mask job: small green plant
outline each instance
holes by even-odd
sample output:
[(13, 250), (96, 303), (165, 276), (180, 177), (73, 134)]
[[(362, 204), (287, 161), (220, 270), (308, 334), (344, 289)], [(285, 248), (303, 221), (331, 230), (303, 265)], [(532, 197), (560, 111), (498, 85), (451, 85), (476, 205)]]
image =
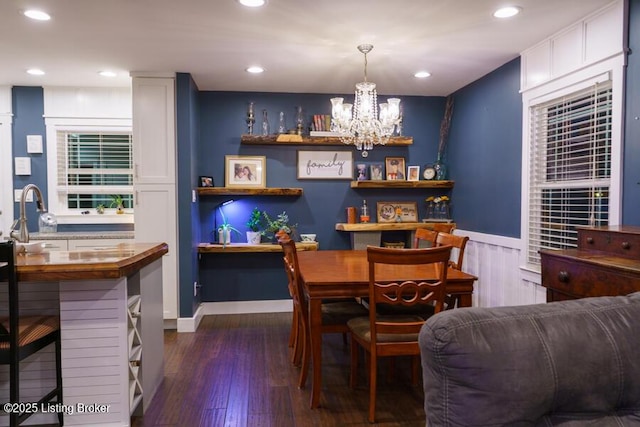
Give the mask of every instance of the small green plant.
[(124, 201), (122, 196), (120, 195), (112, 195), (111, 197), (112, 203), (111, 201), (110, 207), (115, 207), (119, 209), (123, 208), (124, 206)]
[(232, 231), (234, 231), (239, 234), (240, 233), (237, 229), (227, 222), (226, 218), (222, 210), (223, 209), (218, 208), (222, 219), (222, 224), (218, 226), (217, 231), (219, 233), (219, 237), (222, 241), (223, 247), (226, 247), (227, 240), (230, 240), (230, 236)]
[(256, 207), (254, 207), (251, 213), (248, 221), (246, 225), (249, 229), (250, 230), (254, 232), (259, 232), (261, 228), (262, 222), (262, 215), (260, 210)]
[(99, 204), (96, 206), (96, 210), (98, 214), (104, 214), (105, 210), (105, 208), (104, 204)]
[(266, 211), (263, 211), (263, 216), (266, 222), (266, 226), (262, 232), (263, 235), (269, 238), (273, 238), (278, 231), (282, 230), (288, 234), (292, 234), (298, 224), (290, 225), (289, 222), (289, 218), (285, 211), (277, 215), (276, 219), (272, 219)]

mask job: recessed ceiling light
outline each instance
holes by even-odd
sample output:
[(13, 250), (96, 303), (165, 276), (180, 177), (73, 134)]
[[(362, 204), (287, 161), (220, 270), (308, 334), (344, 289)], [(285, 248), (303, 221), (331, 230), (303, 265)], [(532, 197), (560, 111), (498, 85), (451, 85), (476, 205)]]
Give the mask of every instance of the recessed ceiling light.
[(39, 75), (44, 75), (45, 73), (44, 71), (40, 69), (35, 69), (35, 68), (33, 69), (29, 69), (28, 68), (27, 73), (31, 75), (36, 75), (41, 76)]
[(100, 71), (99, 74), (100, 75), (104, 77), (116, 77), (117, 75), (115, 72), (111, 71), (110, 71), (104, 70), (106, 71)]
[(23, 14), (27, 17), (36, 20), (43, 21), (47, 21), (51, 19), (51, 16), (45, 12), (38, 10), (25, 10)]
[(507, 18), (512, 17), (520, 13), (521, 9), (520, 7), (514, 6), (507, 6), (509, 7), (504, 7), (499, 9), (494, 12), (493, 16), (497, 18)]
[(258, 74), (264, 72), (264, 68), (263, 68), (259, 66), (251, 66), (246, 69), (247, 72), (254, 74)]
[(263, 6), (266, 2), (266, 0), (238, 0), (240, 4), (241, 4), (248, 7), (259, 7)]
[(419, 78), (426, 78), (432, 76), (430, 75), (432, 74), (427, 71), (419, 71), (414, 74), (414, 77)]

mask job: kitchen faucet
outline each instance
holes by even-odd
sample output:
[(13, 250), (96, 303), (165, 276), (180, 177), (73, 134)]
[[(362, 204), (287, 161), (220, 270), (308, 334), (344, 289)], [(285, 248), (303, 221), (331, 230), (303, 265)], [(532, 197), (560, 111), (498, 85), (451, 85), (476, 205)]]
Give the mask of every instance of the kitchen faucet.
[[(27, 184), (22, 191), (20, 199), (20, 217), (13, 222), (10, 232), (10, 237), (21, 243), (29, 243), (29, 233), (27, 228), (26, 209), (25, 205), (28, 192), (32, 189), (35, 194), (37, 199), (37, 210), (42, 213), (46, 212), (45, 204), (40, 189), (34, 184)], [(19, 229), (15, 231), (15, 227), (19, 222)]]

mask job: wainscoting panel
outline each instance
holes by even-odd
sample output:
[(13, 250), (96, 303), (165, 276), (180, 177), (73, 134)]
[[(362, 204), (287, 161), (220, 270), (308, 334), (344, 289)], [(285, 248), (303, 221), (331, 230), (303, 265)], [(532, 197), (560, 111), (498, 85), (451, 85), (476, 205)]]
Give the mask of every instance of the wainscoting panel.
[(478, 307), (491, 307), (511, 305), (522, 305), (546, 302), (546, 290), (540, 285), (525, 279), (522, 275), (520, 265), (520, 239), (485, 234), (456, 229), (455, 234), (464, 235), (471, 237), (466, 247), (463, 265), (463, 270), (478, 277), (474, 287), (473, 306)]

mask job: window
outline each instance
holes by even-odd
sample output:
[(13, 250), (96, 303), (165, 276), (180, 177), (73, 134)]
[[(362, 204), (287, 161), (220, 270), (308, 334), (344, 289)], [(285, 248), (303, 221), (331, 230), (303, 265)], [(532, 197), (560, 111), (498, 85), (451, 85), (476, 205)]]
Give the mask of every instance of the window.
[(540, 261), (538, 249), (564, 249), (578, 246), (576, 226), (607, 225), (609, 221), (609, 196), (611, 184), (612, 154), (612, 119), (613, 109), (611, 80), (607, 80), (570, 94), (530, 107), (529, 208), (527, 263), (539, 266)]
[(93, 133), (73, 131), (57, 131), (57, 188), (61, 201), (70, 210), (79, 210), (94, 209), (99, 205), (112, 208), (112, 195), (121, 195), (125, 201), (124, 208), (132, 208), (133, 175), (132, 154), (132, 139), (131, 132), (115, 132)]

